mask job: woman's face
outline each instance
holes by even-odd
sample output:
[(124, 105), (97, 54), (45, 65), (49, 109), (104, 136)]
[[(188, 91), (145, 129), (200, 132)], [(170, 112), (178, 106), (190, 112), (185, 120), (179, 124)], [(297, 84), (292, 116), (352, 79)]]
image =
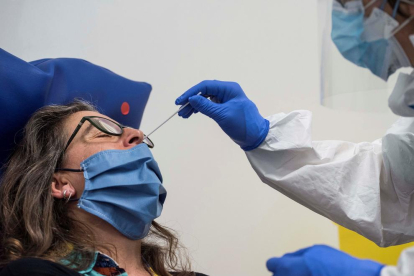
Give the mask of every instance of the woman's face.
[[(402, 23), (411, 16), (414, 15), (414, 5), (409, 4), (402, 2), (400, 2), (396, 16), (396, 20), (401, 24)], [(368, 17), (371, 13), (374, 8), (380, 8), (382, 4), (383, 0), (377, 0), (365, 10), (365, 16)], [(391, 16), (393, 12), (393, 8), (389, 2), (387, 2), (384, 7), (384, 11)], [(366, 6), (371, 3), (372, 0), (363, 0), (363, 5)]]
[[(395, 35), (395, 37), (400, 44), (410, 61), (414, 67), (414, 46), (410, 39), (410, 35), (414, 35), (414, 20), (412, 20)], [(396, 15), (395, 20), (401, 25), (408, 20), (412, 16), (414, 16), (414, 5), (408, 4), (401, 1)], [(374, 3), (365, 10), (365, 17), (369, 17), (371, 14), (374, 8), (380, 8), (383, 0), (378, 0)], [(393, 8), (388, 1), (384, 7), (384, 11), (389, 15), (393, 15)], [(364, 7), (365, 6), (371, 3), (371, 0), (363, 0)]]
[[(131, 128), (124, 128), (122, 136), (110, 136), (98, 130), (87, 121), (85, 121), (81, 128), (72, 141), (66, 151), (65, 158), (62, 165), (63, 168), (68, 168), (79, 169), (82, 161), (91, 156), (101, 151), (112, 149), (125, 150), (133, 147), (143, 142), (144, 137), (143, 133), (139, 130)], [(72, 198), (76, 197), (80, 197), (84, 189), (84, 178), (82, 173), (70, 172), (62, 172), (55, 173), (55, 186), (60, 192), (54, 190), (52, 182), (52, 194), (56, 197), (61, 198), (65, 189), (72, 194)], [(84, 116), (97, 116), (112, 119), (97, 112), (87, 111), (82, 111), (71, 115), (64, 123), (64, 129), (67, 141), (79, 123)]]

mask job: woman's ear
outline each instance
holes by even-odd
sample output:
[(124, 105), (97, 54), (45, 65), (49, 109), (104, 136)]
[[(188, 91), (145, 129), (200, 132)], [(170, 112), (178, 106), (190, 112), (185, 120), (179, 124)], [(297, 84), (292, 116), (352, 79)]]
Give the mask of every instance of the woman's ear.
[(70, 182), (65, 176), (60, 173), (55, 173), (53, 176), (52, 180), (51, 185), (52, 196), (59, 199), (70, 197), (74, 196), (76, 193), (76, 191), (73, 186)]

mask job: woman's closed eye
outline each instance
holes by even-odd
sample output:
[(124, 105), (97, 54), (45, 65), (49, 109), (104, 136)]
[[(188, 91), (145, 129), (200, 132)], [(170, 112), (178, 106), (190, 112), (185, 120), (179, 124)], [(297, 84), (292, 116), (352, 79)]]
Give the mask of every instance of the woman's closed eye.
[(105, 134), (103, 133), (101, 134), (95, 137), (98, 137), (96, 138), (105, 137), (111, 137), (111, 135)]

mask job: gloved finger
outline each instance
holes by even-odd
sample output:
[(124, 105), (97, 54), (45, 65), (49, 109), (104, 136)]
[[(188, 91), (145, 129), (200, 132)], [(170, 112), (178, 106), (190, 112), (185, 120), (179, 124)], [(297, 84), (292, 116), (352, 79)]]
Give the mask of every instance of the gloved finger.
[(305, 253), (310, 249), (314, 247), (312, 246), (310, 247), (304, 248), (294, 252), (285, 254), (285, 255), (282, 256), (284, 257), (288, 257), (301, 256)]
[(182, 105), (188, 102), (188, 99), (192, 96), (193, 96), (202, 91), (200, 91), (197, 89), (201, 86), (200, 85), (202, 82), (194, 86), (189, 89), (176, 99), (175, 104), (178, 105)]
[(272, 275), (274, 276), (312, 276), (310, 271), (305, 262), (304, 258), (300, 257), (283, 257), (279, 258), (272, 258), (267, 261), (266, 265), (268, 270), (275, 274)]
[(276, 272), (276, 271), (278, 268), (280, 264), (281, 260), (281, 258), (273, 257), (275, 258), (269, 258), (271, 259), (267, 260), (266, 265), (267, 269), (271, 272)]
[(197, 95), (189, 98), (190, 105), (197, 111), (198, 111), (214, 119), (216, 116), (220, 107), (220, 105), (216, 104), (205, 98), (199, 95)]
[(194, 108), (190, 105), (187, 105), (187, 106), (183, 108), (183, 109), (178, 112), (178, 114), (181, 118), (182, 117), (187, 114), (190, 112), (188, 111), (190, 111)]
[(191, 97), (201, 92), (202, 95), (217, 96), (218, 96), (226, 92), (226, 89), (239, 84), (232, 82), (226, 82), (214, 80), (205, 80), (196, 85), (192, 87), (175, 100), (176, 105), (178, 105), (185, 104), (188, 100)]
[(210, 100), (215, 103), (221, 103), (218, 97), (212, 96), (208, 98), (210, 99)]
[(186, 119), (189, 118), (193, 113), (194, 115), (195, 110), (196, 109), (192, 108), (185, 114), (183, 114), (182, 118)]

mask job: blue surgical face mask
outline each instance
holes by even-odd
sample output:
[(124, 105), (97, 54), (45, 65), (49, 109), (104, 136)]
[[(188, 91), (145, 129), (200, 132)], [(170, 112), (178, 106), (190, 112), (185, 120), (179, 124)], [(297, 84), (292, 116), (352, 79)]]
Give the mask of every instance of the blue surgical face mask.
[(361, 67), (367, 68), (375, 75), (385, 80), (399, 68), (411, 66), (410, 61), (399, 43), (395, 38), (395, 29), (399, 24), (383, 11), (376, 8), (368, 19), (364, 19), (364, 7), (361, 1), (352, 1), (348, 2), (343, 6), (334, 0), (332, 15), (332, 39), (340, 52), (346, 59)]
[(135, 240), (142, 239), (148, 234), (152, 221), (156, 218), (160, 216), (166, 196), (166, 191), (162, 184), (162, 177), (158, 166), (146, 144), (140, 144), (128, 150), (108, 150), (102, 151), (91, 156), (81, 163), (81, 167), (84, 171), (85, 184), (85, 188), (81, 196), (78, 200), (78, 207), (104, 220), (113, 226), (121, 233), (130, 239)]

